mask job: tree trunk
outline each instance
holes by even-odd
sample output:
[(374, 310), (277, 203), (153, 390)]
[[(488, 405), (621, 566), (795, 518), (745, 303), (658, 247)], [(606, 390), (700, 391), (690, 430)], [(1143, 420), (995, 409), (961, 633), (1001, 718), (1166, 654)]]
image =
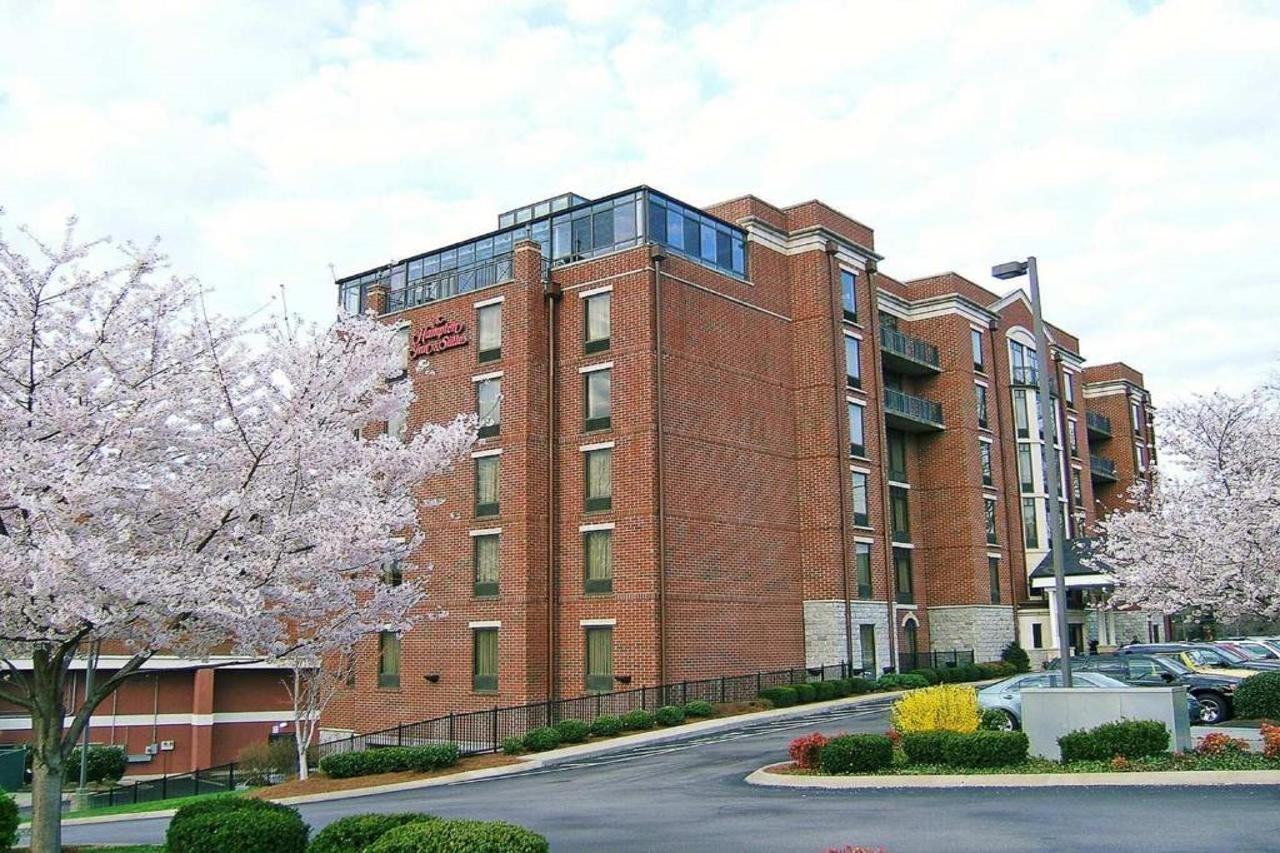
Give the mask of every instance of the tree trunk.
[(300, 723), (295, 723), (295, 740), (297, 756), (297, 763), (298, 773), (297, 778), (301, 781), (306, 781), (309, 777), (307, 754), (309, 750), (309, 737), (304, 737)]
[[(33, 734), (40, 740), (33, 752), (32, 807), (30, 850), (34, 853), (61, 853), (61, 824), (62, 796), (65, 768), (61, 760), (60, 749), (61, 727), (39, 726)], [(57, 766), (50, 767), (47, 758), (56, 755)]]

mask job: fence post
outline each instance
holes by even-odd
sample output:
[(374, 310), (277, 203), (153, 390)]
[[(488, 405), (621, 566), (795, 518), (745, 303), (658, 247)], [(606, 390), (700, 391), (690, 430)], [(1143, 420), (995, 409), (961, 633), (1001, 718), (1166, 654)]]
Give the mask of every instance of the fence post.
[(762, 675), (760, 671), (757, 671), (756, 676), (756, 694), (758, 697), (762, 689)]
[(454, 742), (454, 713), (451, 711), (448, 717), (448, 742)]
[(495, 705), (492, 711), (491, 740), (492, 746), (495, 751), (498, 749), (499, 743), (498, 712), (498, 707)]
[(681, 688), (682, 686), (681, 701), (681, 705), (687, 704), (687, 685), (688, 683), (686, 679), (685, 681), (682, 681)]
[(595, 699), (596, 709), (595, 717), (601, 716), (602, 705), (600, 693), (596, 693)]
[(725, 677), (722, 675), (720, 679), (720, 702), (723, 703), (726, 701), (725, 696)]
[(162, 775), (161, 796), (161, 800), (167, 799), (167, 784), (168, 774)]
[(397, 746), (403, 746), (403, 723), (398, 723), (397, 728)]

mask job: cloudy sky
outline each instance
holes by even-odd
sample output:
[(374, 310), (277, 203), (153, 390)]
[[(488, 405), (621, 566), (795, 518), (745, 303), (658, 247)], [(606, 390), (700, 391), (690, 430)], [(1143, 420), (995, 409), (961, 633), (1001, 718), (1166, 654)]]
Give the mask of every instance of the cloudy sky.
[(991, 263), (1032, 253), (1039, 255), (1049, 317), (1082, 337), (1090, 361), (1125, 359), (1145, 371), (1158, 403), (1197, 389), (1244, 387), (1264, 377), (1280, 346), (1280, 4), (1272, 2), (832, 2), (637, 3), (571, 2), (45, 3), (0, 0), (0, 201), (7, 210), (5, 230), (22, 221), (46, 228), (77, 211), (88, 234), (138, 239), (161, 235), (178, 271), (199, 274), (228, 312), (259, 309), (286, 283), (290, 307), (322, 320), (335, 304), (329, 264), (344, 274), (494, 228), (498, 211), (569, 190), (591, 196), (645, 182), (699, 205), (750, 192), (782, 205), (817, 197), (875, 228), (886, 271), (903, 279), (951, 269), (988, 284)]

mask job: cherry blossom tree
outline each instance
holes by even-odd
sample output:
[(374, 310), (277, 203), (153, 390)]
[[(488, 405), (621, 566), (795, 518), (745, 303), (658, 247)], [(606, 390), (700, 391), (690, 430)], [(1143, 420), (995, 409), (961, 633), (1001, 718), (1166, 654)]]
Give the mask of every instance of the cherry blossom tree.
[(355, 669), (353, 654), (349, 649), (334, 649), (329, 654), (321, 656), (295, 657), (290, 661), (291, 677), (283, 683), (292, 703), (296, 754), (299, 780), (309, 779), (308, 754), (324, 711), (331, 702), (347, 684)]
[[(316, 328), (284, 315), (263, 326), (209, 316), (198, 281), (161, 276), (166, 263), (155, 247), (77, 242), (73, 219), (60, 242), (51, 245), (20, 228), (27, 256), (0, 230), (0, 662), (0, 697), (32, 717), (33, 785), (32, 850), (60, 851), (60, 797), (67, 760), (95, 707), (158, 653), (198, 661), (216, 650), (251, 659), (278, 659), (307, 652), (307, 644), (346, 632), (405, 629), (425, 591), (411, 580), (396, 586), (381, 583), (381, 567), (390, 560), (413, 560), (423, 550), (418, 521), (427, 482), (474, 442), (474, 417), (425, 427), (403, 440), (363, 428), (397, 418), (410, 404), (412, 382), (387, 381), (406, 367), (394, 330), (367, 317), (341, 317), (329, 328)], [(92, 642), (129, 658), (77, 705), (68, 703), (68, 666)]]
[(1275, 382), (1246, 394), (1234, 395), (1219, 392), (1194, 397), (1161, 413), (1165, 462), (1150, 493), (1134, 492), (1134, 508), (1111, 516), (1100, 526), (1105, 540), (1105, 559), (1112, 563), (1118, 583), (1112, 605), (1131, 605), (1194, 617), (1209, 613), (1219, 617), (1280, 616), (1280, 393)]

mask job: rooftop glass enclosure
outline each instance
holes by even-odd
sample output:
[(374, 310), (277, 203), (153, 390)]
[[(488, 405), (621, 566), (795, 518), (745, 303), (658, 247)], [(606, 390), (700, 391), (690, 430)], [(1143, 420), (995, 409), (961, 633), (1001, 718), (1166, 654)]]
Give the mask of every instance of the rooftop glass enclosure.
[(746, 278), (745, 236), (742, 230), (644, 186), (591, 202), (571, 193), (500, 215), (500, 222), (515, 221), (527, 213), (527, 222), (338, 281), (342, 308), (353, 313), (359, 311), (371, 286), (384, 281), (389, 291), (387, 311), (395, 311), (499, 284), (513, 278), (513, 244), (528, 238), (540, 244), (545, 265), (558, 266), (650, 242), (660, 243), (676, 253), (735, 277)]

